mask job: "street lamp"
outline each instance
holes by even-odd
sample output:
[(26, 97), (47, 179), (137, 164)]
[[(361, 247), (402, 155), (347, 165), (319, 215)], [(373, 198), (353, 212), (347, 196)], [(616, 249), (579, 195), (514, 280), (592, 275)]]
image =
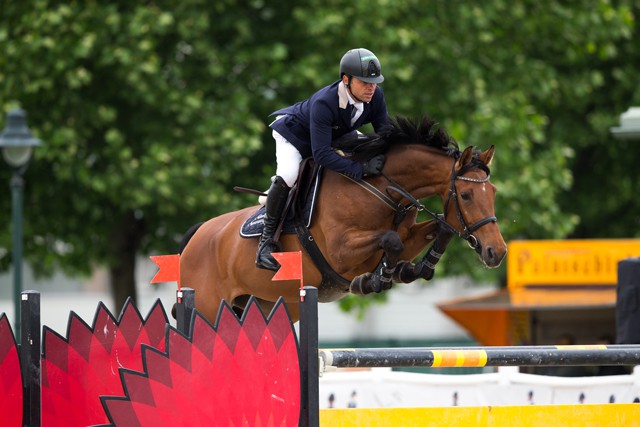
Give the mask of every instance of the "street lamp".
[(631, 107), (625, 112), (620, 115), (620, 127), (611, 127), (610, 131), (616, 139), (640, 139), (640, 107)]
[(24, 180), (22, 176), (27, 169), (34, 147), (41, 145), (41, 141), (33, 137), (26, 124), (26, 112), (21, 109), (15, 109), (7, 113), (7, 120), (5, 128), (0, 135), (0, 148), (4, 159), (13, 171), (10, 187), (12, 195), (12, 223), (13, 227), (12, 242), (12, 251), (15, 335), (17, 340), (20, 336), (20, 313), (22, 285), (22, 246), (23, 242), (22, 229), (22, 217)]

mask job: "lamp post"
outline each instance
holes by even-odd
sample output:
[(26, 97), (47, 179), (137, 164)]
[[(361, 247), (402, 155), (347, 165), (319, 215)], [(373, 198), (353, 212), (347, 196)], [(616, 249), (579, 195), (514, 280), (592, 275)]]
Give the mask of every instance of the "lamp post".
[(620, 139), (640, 139), (640, 107), (630, 107), (628, 110), (620, 115), (620, 127), (611, 127), (610, 131), (615, 138)]
[(26, 124), (26, 112), (21, 109), (14, 109), (8, 113), (5, 129), (0, 134), (0, 147), (4, 159), (14, 172), (10, 184), (12, 196), (12, 255), (13, 279), (15, 334), (17, 340), (20, 336), (20, 313), (22, 285), (22, 264), (23, 246), (22, 224), (23, 194), (24, 184), (23, 175), (27, 168), (33, 152), (33, 148), (41, 144), (40, 140), (32, 136)]

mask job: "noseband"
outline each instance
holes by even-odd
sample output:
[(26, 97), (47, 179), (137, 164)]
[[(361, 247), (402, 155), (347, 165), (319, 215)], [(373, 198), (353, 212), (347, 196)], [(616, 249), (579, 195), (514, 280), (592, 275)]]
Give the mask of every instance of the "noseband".
[[(470, 247), (479, 253), (482, 250), (477, 238), (472, 234), (477, 230), (484, 225), (497, 222), (497, 216), (488, 216), (478, 221), (469, 227), (462, 214), (460, 207), (456, 186), (456, 180), (460, 180), (477, 183), (485, 183), (489, 181), (490, 177), (490, 170), (485, 164), (474, 165), (468, 164), (461, 168), (456, 174), (455, 167), (456, 162), (454, 160), (452, 168), (449, 192), (444, 207), (444, 214), (432, 214), (439, 225), (443, 226), (453, 233), (466, 240)], [(454, 200), (456, 210), (459, 222), (462, 226), (462, 232), (458, 231), (446, 221), (446, 213), (451, 200)], [(478, 179), (463, 176), (464, 173), (474, 167), (476, 167), (486, 172), (487, 177)]]

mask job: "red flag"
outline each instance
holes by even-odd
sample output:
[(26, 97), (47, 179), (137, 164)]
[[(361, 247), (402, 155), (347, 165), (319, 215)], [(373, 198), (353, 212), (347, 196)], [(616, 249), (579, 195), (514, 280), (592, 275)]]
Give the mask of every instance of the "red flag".
[(301, 250), (296, 252), (275, 252), (271, 254), (281, 266), (272, 279), (273, 280), (302, 280), (302, 254)]
[(172, 255), (150, 256), (151, 260), (157, 265), (159, 269), (158, 271), (151, 281), (151, 283), (169, 282), (176, 281), (178, 282), (178, 287), (180, 287), (180, 255), (176, 254)]

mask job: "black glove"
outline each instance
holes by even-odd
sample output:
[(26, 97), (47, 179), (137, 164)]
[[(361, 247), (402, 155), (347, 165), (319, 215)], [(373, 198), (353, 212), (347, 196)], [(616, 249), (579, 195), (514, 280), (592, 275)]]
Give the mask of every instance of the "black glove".
[(362, 164), (364, 177), (374, 176), (381, 175), (384, 164), (385, 159), (383, 154), (379, 154), (367, 161)]

